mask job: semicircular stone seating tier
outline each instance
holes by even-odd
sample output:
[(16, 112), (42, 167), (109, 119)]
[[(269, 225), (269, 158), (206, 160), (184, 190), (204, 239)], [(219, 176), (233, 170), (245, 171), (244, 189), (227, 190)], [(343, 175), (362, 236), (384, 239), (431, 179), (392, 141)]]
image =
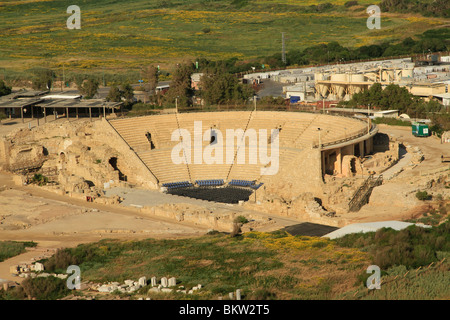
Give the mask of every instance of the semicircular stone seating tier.
[[(260, 169), (262, 165), (258, 159), (256, 164), (249, 163), (249, 152), (257, 152), (260, 145), (260, 130), (266, 130), (267, 136), (267, 151), (270, 155), (270, 137), (273, 129), (279, 129), (278, 135), (279, 149), (279, 166), (287, 165), (292, 162), (299, 153), (306, 149), (310, 149), (319, 142), (319, 127), (321, 131), (321, 143), (328, 143), (350, 137), (355, 135), (367, 126), (364, 122), (355, 118), (298, 112), (254, 111), (235, 111), (233, 112), (210, 112), (157, 115), (110, 120), (110, 123), (159, 180), (160, 184), (178, 181), (191, 181), (209, 179), (221, 179), (230, 181), (231, 179), (258, 180), (261, 176)], [(193, 149), (194, 126), (196, 121), (201, 121), (203, 135), (208, 129), (219, 130), (223, 137), (223, 143), (226, 143), (227, 129), (237, 130), (241, 129), (248, 132), (252, 129), (257, 133), (257, 143), (245, 138), (245, 144), (240, 143), (234, 138), (234, 164), (226, 162), (226, 148), (223, 149), (222, 163), (207, 164), (194, 162), (193, 151), (190, 163), (174, 164), (172, 160), (172, 150), (180, 142), (171, 140), (173, 132), (180, 129), (186, 129), (191, 135), (191, 145)], [(245, 149), (245, 163), (237, 163), (238, 144)], [(205, 139), (202, 143), (202, 151), (210, 144), (211, 140)], [(150, 142), (148, 133), (152, 136)]]

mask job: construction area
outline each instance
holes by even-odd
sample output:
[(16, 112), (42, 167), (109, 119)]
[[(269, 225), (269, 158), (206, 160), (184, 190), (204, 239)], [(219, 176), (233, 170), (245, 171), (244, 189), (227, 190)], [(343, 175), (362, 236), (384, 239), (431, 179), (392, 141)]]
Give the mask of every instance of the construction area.
[(295, 68), (285, 70), (244, 74), (245, 81), (255, 81), (263, 83), (268, 80), (282, 85), (282, 94), (293, 103), (310, 103), (319, 101), (334, 104), (340, 101), (349, 101), (354, 94), (368, 89), (375, 83), (379, 83), (383, 88), (391, 84), (395, 84), (405, 88), (413, 95), (427, 100), (434, 99), (446, 106), (449, 105), (450, 94), (448, 88), (450, 81), (450, 56), (443, 56), (435, 54), (428, 54), (414, 61), (410, 58), (329, 65), (317, 67)]

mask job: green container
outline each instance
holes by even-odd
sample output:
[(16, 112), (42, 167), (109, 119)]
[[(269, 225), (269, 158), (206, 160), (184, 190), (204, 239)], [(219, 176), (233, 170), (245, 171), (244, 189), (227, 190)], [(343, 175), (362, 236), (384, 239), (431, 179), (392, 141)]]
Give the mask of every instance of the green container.
[(412, 134), (417, 137), (426, 137), (430, 135), (429, 132), (430, 132), (429, 129), (428, 125), (421, 123), (414, 122), (413, 124), (412, 122)]

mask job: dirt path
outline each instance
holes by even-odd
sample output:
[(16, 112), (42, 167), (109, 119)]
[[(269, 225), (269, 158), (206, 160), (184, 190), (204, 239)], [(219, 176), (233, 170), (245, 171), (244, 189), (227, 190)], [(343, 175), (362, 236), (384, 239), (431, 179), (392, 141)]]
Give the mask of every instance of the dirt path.
[(392, 126), (384, 125), (379, 125), (380, 132), (388, 134), (391, 136), (396, 138), (404, 144), (408, 144), (414, 147), (420, 148), (424, 154), (425, 158), (417, 167), (409, 172), (413, 175), (418, 175), (422, 171), (433, 169), (450, 165), (441, 163), (441, 155), (446, 154), (450, 154), (450, 144), (442, 144), (438, 138), (433, 136), (427, 137), (416, 137), (412, 135), (411, 127)]
[[(166, 239), (196, 237), (205, 234), (210, 228), (200, 225), (183, 221), (177, 222), (168, 218), (152, 216), (141, 212), (136, 208), (132, 208), (119, 205), (107, 205), (88, 202), (50, 192), (39, 187), (31, 185), (23, 186), (16, 185), (13, 181), (13, 174), (5, 172), (0, 172), (0, 188), (4, 190), (0, 192), (0, 214), (0, 240), (33, 241), (38, 243), (37, 248), (30, 249), (25, 253), (7, 260), (0, 263), (0, 278), (19, 282), (23, 279), (9, 274), (9, 266), (32, 262), (32, 258), (39, 260), (44, 253), (53, 252), (59, 248), (74, 247), (82, 243), (94, 242), (107, 238), (126, 240), (132, 239), (136, 240), (150, 238), (162, 238)], [(276, 217), (269, 215), (278, 222), (267, 226), (272, 230), (299, 223), (300, 221), (284, 217)], [(236, 211), (246, 210), (237, 206)]]
[[(396, 220), (400, 221), (415, 218), (426, 210), (423, 203), (416, 201), (415, 197), (405, 199), (405, 194), (418, 187), (410, 182), (419, 179), (425, 173), (443, 169), (450, 168), (449, 163), (441, 163), (441, 154), (450, 154), (450, 144), (441, 144), (440, 139), (433, 136), (424, 138), (412, 136), (411, 127), (390, 126), (386, 125), (379, 125), (380, 132), (387, 134), (395, 138), (405, 146), (418, 147), (423, 153), (425, 159), (412, 169), (402, 171), (391, 179), (384, 182), (382, 186), (376, 187), (373, 191), (368, 205), (363, 206), (359, 212), (345, 214), (345, 218), (349, 219), (350, 223)], [(409, 158), (405, 154), (404, 161), (397, 163), (401, 166), (409, 166), (405, 161)], [(424, 181), (432, 178), (424, 177)], [(389, 169), (385, 172), (393, 173)], [(396, 172), (398, 168), (391, 169)]]
[(25, 279), (14, 275), (10, 273), (10, 266), (12, 266), (31, 262), (32, 261), (36, 261), (49, 256), (54, 253), (52, 249), (55, 244), (48, 244), (44, 242), (36, 247), (34, 248), (27, 248), (26, 252), (6, 260), (0, 262), (0, 279), (11, 280), (19, 283)]

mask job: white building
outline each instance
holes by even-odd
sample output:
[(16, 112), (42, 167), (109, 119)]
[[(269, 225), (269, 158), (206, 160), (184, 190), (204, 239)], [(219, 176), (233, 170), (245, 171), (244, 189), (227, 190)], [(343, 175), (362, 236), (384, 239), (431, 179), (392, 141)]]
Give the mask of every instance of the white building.
[(444, 106), (450, 106), (450, 93), (445, 93), (441, 94), (434, 94), (433, 96), (437, 98), (441, 101)]

